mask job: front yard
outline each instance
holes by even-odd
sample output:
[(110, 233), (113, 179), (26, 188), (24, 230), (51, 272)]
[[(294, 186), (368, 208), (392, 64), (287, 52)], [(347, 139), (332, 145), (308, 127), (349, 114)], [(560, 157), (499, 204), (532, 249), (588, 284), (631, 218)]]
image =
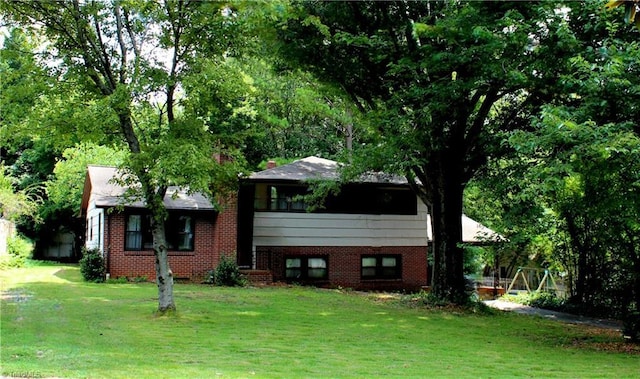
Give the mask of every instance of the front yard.
[(432, 310), (349, 292), (296, 287), (226, 288), (181, 284), (176, 285), (176, 301), (179, 311), (175, 317), (155, 317), (156, 287), (152, 284), (93, 284), (82, 282), (76, 266), (43, 264), (28, 268), (0, 271), (2, 284), (1, 347), (2, 374), (9, 376), (80, 378), (265, 378), (417, 377), (446, 378), (552, 377), (621, 378), (637, 376), (640, 369), (640, 351), (631, 345), (626, 353), (618, 333), (513, 314), (478, 314)]

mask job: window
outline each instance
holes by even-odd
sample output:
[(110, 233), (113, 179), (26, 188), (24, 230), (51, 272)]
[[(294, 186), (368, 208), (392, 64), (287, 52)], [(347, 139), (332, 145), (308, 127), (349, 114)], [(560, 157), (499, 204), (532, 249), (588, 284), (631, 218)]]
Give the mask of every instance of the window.
[[(169, 250), (180, 251), (194, 251), (194, 222), (192, 216), (170, 214), (168, 219), (165, 223), (166, 236)], [(134, 214), (129, 214), (126, 219), (125, 232), (125, 250), (140, 250), (153, 248), (153, 238), (151, 228), (151, 217), (148, 215)]]
[(361, 275), (363, 279), (397, 279), (401, 278), (401, 255), (379, 255), (377, 256), (362, 256)]
[(268, 206), (269, 210), (295, 212), (303, 212), (306, 210), (307, 206), (304, 201), (303, 197), (306, 192), (306, 187), (288, 186), (269, 186), (268, 190), (269, 202)]
[[(324, 213), (351, 214), (370, 214), (417, 215), (418, 209), (418, 199), (411, 189), (405, 186), (382, 186), (375, 184), (348, 184), (341, 187), (338, 193), (332, 193), (326, 196), (323, 203), (313, 212)], [(256, 185), (254, 203), (255, 210), (264, 211), (293, 212), (306, 212), (309, 205), (305, 200), (305, 195), (310, 194), (308, 186), (291, 184), (271, 185), (261, 183)]]
[(383, 214), (406, 215), (417, 215), (417, 197), (409, 188), (401, 187), (380, 187), (375, 185), (361, 184), (352, 184), (342, 187), (338, 195), (329, 195), (325, 201), (325, 207), (321, 212), (336, 213), (359, 214)]
[(291, 257), (285, 259), (285, 278), (292, 280), (317, 280), (326, 279), (328, 276), (327, 261), (327, 257)]
[(182, 215), (174, 218), (170, 217), (168, 221), (167, 219), (166, 226), (167, 240), (170, 250), (187, 251), (193, 250), (194, 246), (193, 224), (192, 217)]
[(142, 250), (142, 215), (129, 215), (127, 219), (125, 237), (125, 250)]

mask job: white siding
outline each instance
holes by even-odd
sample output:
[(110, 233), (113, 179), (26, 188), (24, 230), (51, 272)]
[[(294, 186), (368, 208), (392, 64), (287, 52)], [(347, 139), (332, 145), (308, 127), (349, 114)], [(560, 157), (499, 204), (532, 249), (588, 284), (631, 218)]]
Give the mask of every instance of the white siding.
[(427, 246), (427, 211), (426, 206), (418, 200), (418, 215), (378, 215), (344, 214), (300, 213), (274, 212), (255, 212), (253, 234), (253, 246)]
[(95, 207), (95, 201), (90, 201), (87, 211), (86, 222), (86, 232), (85, 247), (88, 249), (92, 249), (96, 248), (103, 251), (104, 241), (104, 209)]

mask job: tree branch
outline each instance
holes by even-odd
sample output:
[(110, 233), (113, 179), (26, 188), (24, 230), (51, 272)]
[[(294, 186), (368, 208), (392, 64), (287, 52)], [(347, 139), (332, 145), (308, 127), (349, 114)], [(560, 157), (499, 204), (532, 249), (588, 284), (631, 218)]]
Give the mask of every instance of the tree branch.
[(116, 21), (117, 39), (120, 47), (121, 53), (120, 62), (119, 77), (119, 81), (122, 85), (126, 83), (127, 57), (127, 51), (126, 44), (124, 40), (123, 31), (123, 25), (120, 5), (117, 2), (114, 6), (114, 13)]

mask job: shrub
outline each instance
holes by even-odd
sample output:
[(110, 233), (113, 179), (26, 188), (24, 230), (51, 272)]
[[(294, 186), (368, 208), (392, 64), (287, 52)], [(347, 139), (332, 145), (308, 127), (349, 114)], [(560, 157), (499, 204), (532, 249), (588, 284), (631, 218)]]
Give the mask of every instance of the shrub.
[(7, 238), (7, 254), (0, 263), (0, 267), (23, 267), (28, 259), (32, 258), (33, 248), (33, 243), (28, 239), (19, 235), (18, 235)]
[(246, 280), (240, 272), (239, 268), (234, 260), (223, 255), (220, 260), (218, 265), (215, 270), (209, 271), (207, 281), (205, 282), (219, 286), (246, 286)]
[(83, 256), (80, 260), (80, 270), (83, 277), (85, 281), (94, 282), (100, 282), (100, 283), (105, 281), (105, 275), (106, 271), (103, 257), (101, 251), (98, 249), (90, 249), (88, 250), (83, 248)]
[(543, 291), (541, 292), (533, 293), (529, 300), (528, 305), (539, 308), (553, 310), (560, 310), (564, 309), (564, 299), (560, 298), (553, 292), (547, 292)]
[(429, 307), (444, 307), (450, 304), (447, 300), (440, 297), (430, 292), (421, 291), (418, 295), (421, 302), (425, 305)]
[(543, 309), (566, 311), (566, 303), (565, 299), (558, 297), (554, 292), (542, 291), (541, 292), (523, 293), (516, 295), (504, 295), (502, 298), (506, 300), (521, 304)]
[(116, 278), (110, 278), (106, 280), (107, 283), (112, 284), (121, 284), (128, 283), (128, 281), (127, 277), (123, 276), (120, 276)]

